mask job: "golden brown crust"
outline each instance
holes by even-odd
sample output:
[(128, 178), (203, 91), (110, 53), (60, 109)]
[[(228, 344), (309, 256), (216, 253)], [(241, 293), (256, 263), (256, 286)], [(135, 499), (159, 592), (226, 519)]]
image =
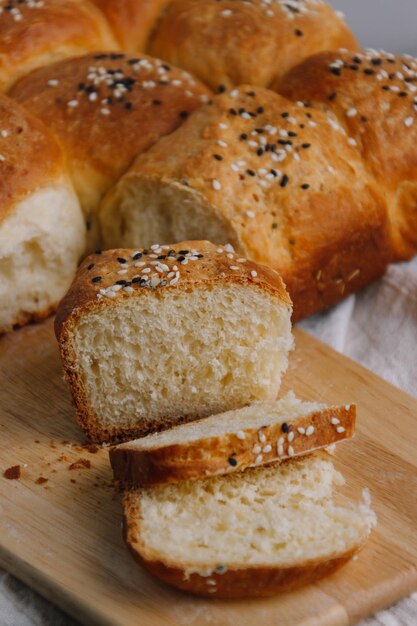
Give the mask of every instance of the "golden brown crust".
[(226, 94), (215, 96), (212, 103), (196, 111), (184, 125), (170, 136), (161, 140), (146, 153), (138, 157), (134, 165), (109, 194), (104, 203), (105, 210), (119, 210), (125, 187), (134, 195), (134, 184), (173, 185), (173, 189), (181, 186), (198, 201), (206, 203), (214, 215), (220, 215), (234, 235), (233, 242), (242, 253), (258, 262), (271, 265), (281, 274), (294, 302), (294, 320), (300, 319), (331, 305), (366, 285), (384, 272), (391, 253), (386, 204), (373, 179), (366, 171), (356, 148), (350, 144), (345, 131), (332, 115), (295, 104), (265, 89), (243, 86)]
[(186, 571), (192, 568), (192, 564), (180, 566), (172, 562), (163, 562), (151, 553), (141, 538), (140, 520), (141, 520), (140, 506), (137, 495), (133, 492), (126, 491), (123, 499), (124, 521), (124, 538), (133, 557), (154, 576), (176, 588), (198, 595), (223, 598), (265, 597), (312, 583), (334, 572), (348, 562), (362, 547), (366, 539), (352, 549), (342, 554), (337, 554), (325, 560), (316, 559), (304, 562), (297, 566), (279, 567), (265, 565), (241, 567), (228, 564), (227, 568), (213, 564), (211, 572), (204, 576), (197, 573), (190, 573)]
[[(147, 434), (147, 430), (117, 428), (105, 430), (99, 423), (92, 407), (89, 407), (82, 379), (77, 369), (76, 355), (72, 346), (71, 336), (78, 319), (86, 313), (109, 306), (120, 306), (126, 298), (160, 297), (169, 291), (180, 291), (213, 286), (217, 284), (246, 284), (271, 294), (283, 305), (291, 309), (291, 302), (281, 278), (275, 271), (247, 260), (242, 263), (240, 255), (233, 254), (228, 250), (204, 241), (187, 241), (168, 246), (164, 249), (156, 248), (147, 250), (147, 254), (142, 250), (116, 249), (88, 256), (81, 265), (69, 291), (59, 306), (55, 321), (55, 332), (60, 347), (65, 376), (72, 393), (79, 423), (88, 436), (95, 441), (121, 441)], [(161, 272), (142, 273), (144, 266), (138, 267), (134, 263), (143, 263), (148, 268), (160, 256), (167, 257), (159, 260)], [(126, 267), (128, 271), (122, 276), (117, 272)], [(204, 256), (194, 259), (193, 250)], [(169, 428), (170, 422), (166, 420), (164, 426)], [(163, 270), (163, 265), (169, 269)]]
[(177, 0), (171, 2), (157, 24), (148, 48), (151, 53), (189, 70), (214, 89), (222, 85), (226, 87), (248, 83), (267, 87), (276, 76), (280, 76), (293, 66), (310, 55), (325, 50), (332, 50), (344, 47), (356, 49), (357, 45), (356, 39), (344, 22), (329, 5), (315, 0), (300, 0), (298, 9), (290, 8), (283, 2), (266, 3), (262, 0), (243, 1), (217, 0)]
[(70, 59), (39, 69), (21, 80), (11, 91), (11, 96), (44, 121), (59, 139), (65, 151), (75, 185), (88, 220), (104, 191), (115, 182), (128, 167), (136, 155), (146, 150), (160, 138), (176, 129), (184, 120), (211, 93), (203, 85), (184, 72), (145, 55), (128, 56), (121, 53), (96, 52), (74, 59)]
[(0, 90), (7, 90), (21, 76), (40, 66), (65, 58), (97, 49), (117, 49), (118, 45), (105, 19), (99, 10), (88, 2), (80, 2), (76, 0), (45, 0), (41, 2), (25, 0), (14, 4), (1, 0), (0, 7), (4, 9), (0, 14)]
[[(140, 441), (123, 444), (109, 450), (110, 460), (115, 478), (122, 487), (140, 487), (191, 480), (196, 480), (212, 476), (241, 471), (247, 468), (276, 461), (283, 461), (292, 457), (300, 456), (352, 437), (355, 429), (356, 408), (354, 405), (330, 407), (302, 416), (298, 416), (287, 420), (284, 433), (281, 424), (271, 424), (258, 429), (245, 429), (239, 432), (245, 435), (240, 437), (234, 432), (179, 444), (160, 447), (155, 443), (155, 448), (140, 450)], [(314, 429), (312, 433), (306, 429), (310, 428)]]
[(0, 94), (0, 222), (5, 219), (19, 202), (35, 190), (44, 186), (53, 185), (66, 174), (62, 152), (54, 137), (49, 131), (44, 124), (25, 109), (9, 98)]
[(417, 95), (415, 91), (417, 78), (417, 61), (409, 57), (397, 57), (383, 52), (369, 51), (362, 54), (354, 52), (341, 51), (319, 54), (305, 61), (276, 83), (275, 88), (281, 93), (295, 100), (301, 99), (336, 115), (351, 137), (355, 140), (367, 167), (373, 174), (381, 191), (385, 194), (388, 203), (393, 245), (394, 260), (411, 258), (417, 251), (417, 153), (415, 148), (417, 139)]
[(122, 49), (126, 51), (141, 51), (145, 49), (148, 38), (156, 21), (164, 7), (168, 4), (169, 0), (116, 0), (91, 0), (104, 14), (113, 30), (118, 41)]

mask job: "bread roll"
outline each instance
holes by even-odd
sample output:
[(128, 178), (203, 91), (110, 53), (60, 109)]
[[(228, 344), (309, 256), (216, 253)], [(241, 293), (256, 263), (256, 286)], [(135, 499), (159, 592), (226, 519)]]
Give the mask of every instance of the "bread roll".
[(53, 136), (42, 123), (32, 116), (15, 102), (1, 95), (0, 100), (0, 334), (33, 319), (41, 319), (54, 310), (67, 289), (74, 275), (79, 257), (85, 245), (85, 229), (80, 208), (65, 169), (63, 155)]
[(99, 10), (89, 3), (76, 0), (27, 0), (11, 1), (1, 0), (0, 5), (0, 91), (7, 91), (17, 79), (38, 67), (66, 58), (98, 49), (114, 49), (118, 46), (107, 22)]
[(90, 0), (103, 12), (112, 28), (122, 49), (126, 51), (140, 51), (145, 49), (148, 38), (153, 27), (163, 8), (168, 4), (169, 0), (116, 0)]
[(89, 250), (94, 249), (99, 244), (95, 213), (102, 194), (112, 185), (129, 166), (136, 155), (146, 150), (161, 137), (171, 132), (183, 122), (187, 115), (208, 98), (209, 90), (184, 71), (175, 69), (160, 61), (146, 56), (128, 56), (121, 53), (104, 53), (100, 52), (64, 61), (39, 69), (23, 79), (12, 90), (11, 95), (40, 118), (54, 131), (65, 151), (76, 190), (79, 196), (86, 219), (89, 233)]
[(280, 400), (258, 402), (245, 407), (172, 428), (165, 431), (119, 445), (110, 450), (110, 459), (115, 479), (123, 486), (146, 486), (200, 479), (242, 470), (258, 465), (284, 461), (293, 457), (303, 456), (315, 450), (328, 447), (353, 436), (355, 428), (356, 406), (350, 405), (333, 407), (318, 403), (300, 401), (291, 392)]
[(324, 53), (310, 58), (293, 70), (275, 86), (278, 90), (291, 98), (307, 101), (320, 108), (335, 113), (340, 123), (355, 141), (367, 168), (373, 174), (381, 191), (386, 197), (389, 210), (389, 218), (393, 248), (394, 260), (410, 259), (417, 251), (417, 158), (416, 153), (417, 131), (417, 61), (408, 55), (400, 57), (381, 51), (369, 50), (363, 53), (344, 51)]
[(200, 240), (161, 247), (155, 244), (147, 250), (118, 249), (90, 256), (81, 266), (70, 290), (58, 309), (55, 326), (66, 377), (73, 395), (79, 423), (90, 438), (99, 441), (119, 440), (139, 436), (177, 424), (241, 406), (257, 400), (275, 399), (292, 344), (291, 325), (291, 304), (280, 277), (271, 269), (259, 266), (233, 253), (229, 247), (218, 247)]
[(213, 98), (213, 102), (195, 112), (181, 128), (139, 157), (129, 171), (106, 196), (100, 211), (103, 236), (108, 247), (118, 244), (128, 247), (147, 245), (153, 241), (164, 243), (186, 239), (208, 238), (219, 243), (231, 242), (244, 256), (273, 267), (281, 274), (294, 303), (294, 319), (299, 319), (333, 304), (381, 275), (385, 269), (390, 253), (387, 210), (383, 196), (363, 165), (361, 157), (345, 130), (332, 115), (295, 104), (265, 89), (244, 86)]
[(148, 48), (149, 52), (192, 72), (214, 89), (249, 83), (267, 87), (275, 77), (281, 75), (293, 66), (310, 55), (325, 50), (334, 50), (343, 46), (354, 49), (358, 46), (355, 38), (340, 16), (328, 5), (320, 0), (221, 0), (173, 0), (157, 23)]
[(376, 517), (370, 507), (369, 494), (365, 492), (363, 502), (334, 503), (335, 487), (344, 483), (343, 478), (334, 468), (328, 455), (316, 453), (299, 459), (202, 480), (126, 491), (124, 497), (125, 539), (133, 555), (150, 573), (173, 586), (198, 595), (227, 598), (268, 596), (316, 581), (341, 567), (363, 546), (376, 522)]

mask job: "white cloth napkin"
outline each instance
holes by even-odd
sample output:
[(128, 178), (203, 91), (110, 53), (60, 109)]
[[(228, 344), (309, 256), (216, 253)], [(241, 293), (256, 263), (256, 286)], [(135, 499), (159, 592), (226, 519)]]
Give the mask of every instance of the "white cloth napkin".
[[(410, 263), (392, 266), (383, 278), (356, 296), (352, 296), (328, 312), (317, 315), (303, 322), (300, 326), (337, 350), (359, 362), (396, 386), (417, 397), (417, 259)], [(0, 626), (76, 626), (76, 622), (8, 574), (0, 572)], [(417, 626), (417, 592), (408, 598), (364, 621), (360, 626)]]

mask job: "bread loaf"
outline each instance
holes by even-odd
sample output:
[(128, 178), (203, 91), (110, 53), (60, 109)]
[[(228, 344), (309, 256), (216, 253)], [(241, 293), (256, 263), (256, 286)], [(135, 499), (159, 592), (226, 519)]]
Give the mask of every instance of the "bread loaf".
[(416, 150), (417, 134), (417, 61), (408, 55), (402, 57), (379, 51), (371, 50), (361, 53), (346, 51), (328, 52), (309, 58), (276, 84), (277, 90), (291, 98), (305, 101), (323, 110), (333, 112), (354, 142), (361, 154), (365, 165), (375, 178), (380, 189), (388, 203), (393, 253), (393, 260), (410, 259), (417, 251), (417, 154)]
[(183, 425), (117, 446), (110, 450), (110, 459), (115, 477), (122, 486), (145, 486), (199, 479), (215, 475), (224, 474), (275, 461), (281, 462), (293, 457), (304, 455), (318, 449), (327, 447), (354, 435), (356, 409), (354, 405), (331, 407), (311, 402), (302, 402), (290, 393), (281, 400), (262, 402)]
[(334, 502), (334, 487), (343, 483), (343, 477), (334, 469), (329, 456), (317, 453), (299, 459), (202, 480), (126, 491), (124, 497), (125, 538), (133, 555), (151, 574), (176, 587), (200, 595), (228, 598), (267, 596), (316, 581), (343, 565), (362, 547), (376, 521), (366, 492), (362, 503), (348, 502), (342, 505)]
[(213, 102), (195, 112), (179, 130), (162, 140), (138, 158), (132, 167), (108, 193), (99, 212), (105, 245), (141, 246), (156, 241), (162, 242), (206, 238), (219, 243), (231, 242), (243, 255), (275, 268), (282, 276), (294, 303), (294, 319), (299, 319), (330, 305), (362, 287), (382, 274), (391, 255), (387, 209), (384, 198), (374, 180), (366, 171), (359, 153), (345, 129), (333, 115), (293, 103), (265, 89), (244, 86), (214, 97)]
[(291, 326), (291, 304), (280, 277), (272, 270), (249, 261), (234, 253), (230, 247), (217, 247), (207, 242), (190, 242), (160, 247), (156, 244), (145, 250), (119, 249), (89, 256), (82, 264), (69, 292), (60, 305), (55, 322), (66, 378), (72, 392), (79, 422), (89, 437), (97, 441), (112, 441), (140, 436), (179, 423), (276, 397), (292, 343)]
[(105, 53), (99, 52), (64, 61), (39, 69), (20, 81), (11, 92), (11, 96), (23, 104), (48, 125), (58, 138), (65, 151), (75, 187), (81, 201), (88, 227), (90, 251), (99, 245), (99, 237), (95, 215), (102, 194), (126, 171), (136, 155), (148, 149), (161, 137), (171, 132), (183, 122), (187, 115), (208, 98), (209, 90), (185, 72), (172, 67), (158, 60), (142, 55), (129, 56), (121, 53)]
[(0, 91), (7, 91), (17, 79), (38, 67), (66, 58), (99, 49), (114, 49), (119, 47), (106, 20), (99, 10), (90, 3), (77, 0), (0, 0)]
[(145, 50), (148, 38), (164, 6), (168, 4), (169, 0), (116, 0), (90, 0), (103, 12), (112, 28), (122, 49), (126, 51), (134, 51)]
[(53, 136), (44, 125), (15, 102), (4, 96), (0, 96), (0, 334), (33, 319), (43, 318), (53, 311), (71, 283), (80, 255), (85, 247), (85, 229), (80, 208), (67, 174), (62, 153)]
[(293, 66), (310, 55), (325, 50), (335, 50), (341, 47), (356, 48), (357, 43), (353, 35), (340, 16), (327, 4), (319, 0), (204, 0), (173, 0), (158, 21), (151, 37), (148, 49), (150, 53), (191, 71), (215, 90), (248, 83), (267, 87), (275, 77), (281, 75)]

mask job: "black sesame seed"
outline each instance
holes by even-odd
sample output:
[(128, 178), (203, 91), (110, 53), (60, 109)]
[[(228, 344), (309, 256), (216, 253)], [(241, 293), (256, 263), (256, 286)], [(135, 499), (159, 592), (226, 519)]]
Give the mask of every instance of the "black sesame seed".
[(242, 140), (246, 140), (248, 139), (248, 135), (246, 133), (242, 133), (240, 136), (241, 141)]
[(251, 96), (249, 97), (253, 97), (257, 94), (253, 91), (249, 91), (245, 93), (247, 94), (245, 95)]
[(167, 285), (167, 281), (166, 280), (162, 280), (159, 284), (159, 287), (163, 287)]
[(281, 114), (281, 117), (286, 118), (290, 117), (289, 116), (289, 113), (287, 112), (285, 112)]
[(133, 284), (140, 282), (143, 279), (139, 276), (137, 276), (133, 278), (132, 281)]
[(275, 223), (272, 223), (271, 227), (272, 229), (276, 229), (278, 228), (278, 224), (274, 222)]
[(367, 117), (365, 116), (363, 116), (359, 119), (361, 119), (361, 122), (365, 123), (369, 121)]
[(380, 59), (372, 59), (371, 62), (374, 66), (380, 66), (382, 64), (382, 60)]
[(382, 86), (382, 89), (385, 91), (389, 91), (390, 89), (391, 88), (387, 85), (383, 85), (385, 86)]
[(195, 256), (200, 259), (201, 257), (202, 259), (204, 255), (202, 254), (199, 254), (195, 255)]
[(162, 64), (162, 68), (166, 70), (166, 71), (170, 71), (171, 69), (171, 67), (170, 66), (166, 64)]
[(274, 177), (277, 177), (278, 176), (278, 172), (274, 169), (271, 169), (270, 172)]
[(303, 184), (302, 183), (301, 188), (305, 190), (309, 189), (310, 185), (308, 184)]
[(127, 281), (122, 279), (122, 280), (115, 281), (117, 282), (114, 284), (118, 285), (122, 285), (123, 286), (127, 284)]
[(123, 264), (127, 262), (127, 260), (125, 258), (119, 257), (118, 256), (117, 261), (121, 264)]
[(80, 91), (84, 90), (85, 87), (85, 83), (82, 82), (78, 84), (78, 88)]
[(264, 113), (264, 107), (261, 106), (257, 108), (257, 113), (260, 114)]
[(357, 65), (351, 65), (350, 64), (349, 69), (353, 71), (358, 71), (359, 69)]
[(338, 68), (332, 67), (331, 69), (330, 67), (330, 72), (336, 76), (340, 77), (341, 75), (341, 70)]
[(297, 133), (293, 131), (288, 131), (288, 136), (292, 137), (296, 137), (297, 135)]
[(181, 111), (179, 114), (179, 117), (183, 119), (186, 119), (188, 117), (189, 113), (190, 112), (185, 111)]
[(157, 258), (158, 260), (162, 260), (166, 259), (167, 255), (166, 255), (162, 254), (164, 255), (159, 255)]
[(228, 463), (232, 466), (234, 467), (237, 466), (238, 462), (235, 458), (231, 457), (228, 458)]
[(300, 29), (296, 29), (294, 32), (297, 37), (302, 37), (304, 33)]
[(311, 143), (303, 143), (302, 146), (302, 148), (306, 149), (310, 147), (311, 147)]
[(255, 132), (259, 134), (263, 134), (265, 131), (265, 129), (263, 128), (255, 128)]
[(284, 174), (281, 180), (280, 185), (280, 186), (284, 188), (288, 183), (289, 182), (289, 178), (287, 174)]
[(366, 68), (365, 70), (364, 68), (364, 74), (369, 75), (374, 75), (375, 73), (375, 71), (374, 70), (370, 68)]
[(110, 59), (115, 60), (119, 59), (124, 58), (125, 55), (120, 53), (114, 53), (110, 55)]
[(181, 262), (180, 263), (185, 260), (185, 256), (179, 256), (177, 260), (179, 261), (177, 262)]
[(249, 176), (255, 176), (255, 172), (253, 170), (249, 169), (247, 169), (246, 172)]
[(262, 148), (258, 148), (257, 150), (257, 154), (258, 156), (262, 156), (264, 153), (264, 149)]
[(140, 281), (140, 285), (141, 287), (145, 287), (147, 284), (147, 280), (145, 278), (141, 278)]
[(233, 108), (230, 108), (229, 111), (229, 113), (235, 116), (237, 115), (237, 111)]
[(407, 97), (408, 95), (408, 93), (404, 91), (402, 91), (398, 93), (399, 97)]
[(291, 239), (289, 239), (289, 244), (291, 245), (295, 245), (295, 240)]
[(286, 422), (282, 423), (281, 428), (281, 429), (283, 433), (287, 433), (289, 431), (289, 427), (287, 423)]
[(102, 254), (102, 250), (100, 249), (96, 249), (95, 252), (95, 254)]
[(90, 263), (87, 268), (89, 270), (90, 270), (94, 267), (94, 263)]
[(153, 105), (161, 105), (162, 103), (163, 102), (159, 99), (155, 99), (152, 101)]
[(168, 256), (175, 256), (176, 253), (175, 250), (172, 249), (168, 251)]
[(362, 62), (361, 58), (356, 56), (356, 57), (353, 58), (353, 62), (357, 64), (361, 64)]
[(130, 102), (126, 102), (125, 105), (124, 104), (126, 110), (131, 110), (133, 108), (133, 104)]
[(218, 93), (224, 93), (226, 91), (226, 87), (223, 85), (219, 85), (218, 90), (217, 88)]
[(97, 276), (93, 278), (92, 278), (91, 282), (93, 283), (97, 283), (101, 281), (102, 279), (102, 277), (101, 276)]
[(148, 250), (146, 249), (145, 248), (142, 252), (143, 255), (147, 255), (148, 254)]
[(180, 250), (178, 254), (183, 255), (185, 255), (189, 253), (189, 250)]
[(328, 100), (332, 101), (336, 99), (337, 95), (337, 94), (338, 93), (334, 92), (332, 93), (328, 96)]
[(142, 253), (139, 252), (134, 255), (133, 255), (132, 259), (134, 260), (138, 260), (142, 257)]
[(222, 156), (218, 154), (214, 154), (213, 156), (216, 160), (221, 161), (223, 160), (223, 156)]
[(129, 65), (133, 65), (139, 62), (141, 60), (138, 58), (132, 58), (127, 61), (127, 62)]
[(106, 54), (97, 54), (96, 56), (95, 54), (93, 58), (98, 60), (107, 58), (109, 56)]

